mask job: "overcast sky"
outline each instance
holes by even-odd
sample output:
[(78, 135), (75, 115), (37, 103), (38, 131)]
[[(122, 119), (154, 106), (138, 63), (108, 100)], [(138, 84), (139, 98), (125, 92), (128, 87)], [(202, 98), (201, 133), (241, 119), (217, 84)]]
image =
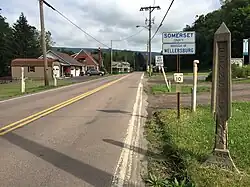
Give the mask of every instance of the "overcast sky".
[[(139, 9), (143, 6), (149, 6), (154, 4), (154, 0), (47, 0), (52, 6), (61, 12), (80, 27), (106, 45), (110, 46), (110, 40), (117, 40), (125, 38), (136, 33), (142, 29), (140, 28), (136, 28), (136, 25), (141, 25), (145, 26), (145, 20), (148, 15), (148, 11), (140, 12)], [(215, 9), (219, 9), (219, 0), (175, 0), (175, 1), (161, 28), (152, 43), (152, 50), (157, 52), (161, 51), (161, 33), (165, 31), (175, 31), (182, 30), (186, 24), (191, 24), (194, 20), (196, 15), (205, 14)], [(84, 34), (84, 33), (67, 21), (56, 12), (44, 5), (46, 31), (47, 30), (51, 31), (53, 39), (56, 43), (55, 46), (74, 47), (96, 47), (103, 46)], [(27, 18), (30, 24), (36, 26), (40, 31), (39, 16), (39, 11), (38, 0), (1, 0), (2, 13), (12, 25), (17, 19), (22, 11)], [(126, 40), (113, 42), (113, 48), (121, 49), (142, 50), (146, 50), (146, 43), (148, 35), (148, 31), (144, 28), (139, 34)], [(155, 0), (155, 5), (161, 7), (161, 10), (154, 10), (151, 17), (155, 18), (155, 23), (152, 28), (152, 34), (153, 34), (168, 8), (172, 0)]]

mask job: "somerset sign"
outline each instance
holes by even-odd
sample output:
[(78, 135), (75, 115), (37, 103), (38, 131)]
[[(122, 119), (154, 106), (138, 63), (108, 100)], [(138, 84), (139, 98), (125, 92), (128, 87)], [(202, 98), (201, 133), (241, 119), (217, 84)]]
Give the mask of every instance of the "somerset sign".
[(195, 32), (193, 31), (189, 31), (191, 32), (164, 32), (162, 35), (162, 47), (163, 55), (182, 55), (195, 54), (196, 50), (195, 45)]

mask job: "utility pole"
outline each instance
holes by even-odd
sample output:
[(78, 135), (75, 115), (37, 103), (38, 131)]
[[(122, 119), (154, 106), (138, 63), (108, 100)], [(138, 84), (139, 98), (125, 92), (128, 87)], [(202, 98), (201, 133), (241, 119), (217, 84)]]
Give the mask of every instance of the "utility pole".
[(148, 7), (142, 7), (141, 6), (140, 11), (149, 11), (149, 21), (148, 19), (149, 23), (148, 25), (149, 35), (148, 45), (149, 51), (148, 55), (149, 65), (149, 69), (150, 71), (149, 76), (151, 76), (151, 68), (152, 70), (151, 63), (151, 59), (152, 61), (151, 54), (151, 36), (152, 22), (151, 15), (152, 13), (155, 9), (160, 10), (160, 6), (150, 6)]
[(46, 45), (45, 34), (44, 19), (43, 4), (43, 0), (39, 0), (40, 16), (41, 31), (41, 35), (42, 49), (43, 53), (44, 67), (44, 80), (45, 86), (49, 86), (48, 73), (48, 66), (46, 52)]
[(112, 73), (112, 63), (113, 59), (112, 46), (112, 41), (111, 39), (111, 43), (110, 54), (110, 67), (111, 65), (110, 69), (111, 75)]

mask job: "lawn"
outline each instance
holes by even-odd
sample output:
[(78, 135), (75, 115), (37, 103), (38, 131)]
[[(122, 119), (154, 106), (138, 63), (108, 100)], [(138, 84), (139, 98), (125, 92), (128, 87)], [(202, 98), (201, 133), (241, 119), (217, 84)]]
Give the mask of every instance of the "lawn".
[[(171, 92), (168, 92), (167, 86), (164, 84), (156, 84), (151, 87), (151, 92), (154, 94), (169, 94), (176, 93), (176, 84), (173, 84), (171, 87)], [(180, 84), (181, 88), (181, 92), (182, 94), (186, 94), (191, 93), (191, 90), (192, 86), (190, 85)], [(210, 92), (210, 87), (206, 86), (199, 86), (198, 85), (197, 90), (198, 93), (203, 92)]]
[(191, 114), (189, 110), (185, 109), (181, 109), (181, 119), (177, 122), (176, 115), (176, 110), (170, 109), (156, 112), (153, 118), (147, 122), (145, 131), (148, 142), (149, 140), (148, 147), (149, 156), (148, 169), (150, 174), (150, 183), (163, 182), (159, 186), (164, 186), (164, 181), (174, 181), (175, 178), (180, 181), (184, 179), (187, 181), (185, 186), (212, 187), (245, 187), (250, 186), (250, 126), (249, 128), (250, 118), (249, 112), (250, 108), (250, 102), (240, 102), (236, 103), (233, 103), (233, 115), (229, 123), (229, 147), (231, 155), (236, 165), (241, 172), (241, 174), (234, 173), (215, 167), (204, 167), (203, 163), (211, 153), (214, 143), (215, 124), (211, 116), (209, 106), (198, 106), (196, 114)]
[[(21, 92), (21, 85), (19, 80), (18, 82), (14, 82), (6, 84), (0, 84), (0, 100), (1, 100), (16, 96), (23, 95)], [(38, 80), (27, 80), (26, 83), (26, 93), (24, 93), (24, 94), (38, 92), (43, 90), (55, 88), (53, 85), (53, 81), (51, 79), (50, 84), (50, 86), (46, 87), (44, 85), (44, 81)], [(58, 87), (71, 84), (74, 83), (70, 80), (65, 79), (63, 80), (58, 80), (57, 83)]]
[(235, 84), (246, 83), (250, 83), (250, 78), (245, 78), (247, 79), (233, 79), (233, 83)]

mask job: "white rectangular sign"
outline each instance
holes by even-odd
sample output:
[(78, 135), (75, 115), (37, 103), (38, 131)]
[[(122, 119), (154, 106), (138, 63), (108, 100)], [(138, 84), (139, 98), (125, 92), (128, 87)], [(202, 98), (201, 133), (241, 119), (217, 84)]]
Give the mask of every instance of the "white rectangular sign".
[(248, 39), (243, 39), (243, 56), (249, 55), (248, 54)]
[(191, 31), (187, 32), (163, 32), (162, 37), (162, 43), (195, 43), (195, 31)]
[(165, 55), (178, 55), (178, 54), (180, 55), (195, 54), (195, 43), (178, 44), (165, 44), (167, 43), (163, 44), (162, 49), (162, 54)]
[(174, 81), (178, 83), (183, 83), (183, 73), (174, 73)]
[(155, 65), (158, 66), (163, 66), (163, 56), (162, 55), (160, 56), (155, 56)]

